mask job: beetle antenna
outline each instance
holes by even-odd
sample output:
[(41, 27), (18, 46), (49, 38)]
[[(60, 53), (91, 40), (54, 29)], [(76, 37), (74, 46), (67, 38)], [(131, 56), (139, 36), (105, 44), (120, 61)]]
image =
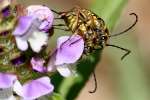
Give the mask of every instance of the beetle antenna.
[(93, 90), (89, 91), (89, 93), (95, 93), (97, 89), (97, 81), (95, 72), (93, 72), (94, 81), (95, 85), (93, 86), (95, 86)]
[(108, 37), (113, 37), (118, 36), (127, 32), (131, 29), (137, 24), (138, 20), (138, 15), (134, 13), (130, 13), (129, 15), (134, 15), (136, 19), (135, 20), (133, 24), (128, 28), (121, 32), (113, 35), (111, 35)]
[(121, 61), (122, 60), (128, 55), (132, 52), (131, 51), (125, 48), (123, 48), (119, 46), (110, 44), (106, 44), (106, 46), (114, 47), (119, 49), (125, 51), (125, 54), (121, 57)]
[(59, 15), (60, 15), (60, 12), (54, 11), (56, 10), (51, 9), (51, 11)]

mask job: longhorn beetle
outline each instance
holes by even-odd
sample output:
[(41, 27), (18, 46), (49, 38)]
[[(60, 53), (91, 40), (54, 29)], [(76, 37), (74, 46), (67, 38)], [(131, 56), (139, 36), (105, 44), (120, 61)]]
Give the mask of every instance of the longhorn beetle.
[[(117, 48), (122, 50), (126, 52), (121, 58), (122, 61), (126, 56), (130, 54), (131, 51), (125, 48), (111, 44), (110, 44), (107, 42), (109, 38), (121, 35), (128, 31), (134, 27), (138, 21), (138, 16), (134, 13), (130, 13), (130, 15), (134, 15), (136, 18), (136, 19), (132, 25), (123, 31), (119, 33), (111, 35), (109, 32), (108, 28), (107, 28), (105, 23), (104, 20), (97, 15), (93, 12), (87, 9), (79, 7), (80, 6), (75, 6), (75, 7), (68, 11), (64, 12), (58, 12), (54, 10), (51, 10), (60, 16), (59, 18), (54, 18), (57, 19), (63, 19), (65, 23), (66, 24), (63, 24), (53, 25), (54, 28), (63, 30), (68, 31), (72, 31), (73, 34), (77, 34), (81, 36), (84, 40), (85, 41), (84, 54), (86, 54), (86, 55), (91, 53), (98, 49), (102, 49), (106, 46), (109, 46)], [(93, 91), (90, 91), (90, 93), (94, 93), (96, 91), (97, 87), (97, 83), (95, 73), (93, 72), (95, 83), (95, 87)], [(67, 26), (68, 29), (64, 29), (56, 27), (57, 26)]]

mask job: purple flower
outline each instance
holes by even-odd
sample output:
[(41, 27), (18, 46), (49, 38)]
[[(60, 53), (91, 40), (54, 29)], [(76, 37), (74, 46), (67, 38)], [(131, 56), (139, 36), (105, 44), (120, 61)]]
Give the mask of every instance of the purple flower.
[(42, 5), (32, 5), (27, 7), (27, 11), (29, 16), (33, 16), (37, 17), (40, 21), (42, 21), (41, 25), (39, 27), (40, 30), (44, 32), (48, 32), (48, 31), (52, 26), (54, 20), (54, 16), (52, 11), (47, 7)]
[(66, 77), (70, 76), (73, 72), (71, 69), (72, 69), (71, 66), (72, 68), (71, 64), (73, 64), (77, 62), (81, 57), (83, 53), (84, 47), (84, 41), (81, 36), (77, 35), (74, 35), (70, 37), (68, 36), (63, 36), (58, 39), (57, 44), (57, 49), (55, 53), (51, 58), (48, 65), (48, 71), (52, 70), (52, 66), (56, 66), (57, 71), (63, 76)]
[(48, 34), (44, 32), (47, 32), (52, 26), (54, 18), (53, 14), (47, 7), (43, 6), (39, 6), (41, 5), (37, 6), (29, 6), (27, 9), (28, 13), (29, 14), (25, 16), (21, 16), (19, 19), (18, 25), (17, 26), (13, 33), (14, 37), (15, 35), (17, 47), (22, 51), (26, 51), (28, 48), (28, 41), (30, 45), (30, 46), (34, 52), (40, 52), (40, 51), (44, 45), (47, 45), (48, 38)]
[(57, 68), (57, 70), (62, 76), (67, 77), (73, 74), (74, 72), (71, 65), (75, 63), (79, 60), (82, 55), (84, 48), (84, 42), (81, 36), (77, 35), (74, 35), (70, 37), (68, 36), (64, 36), (60, 37), (57, 41), (57, 47), (56, 51), (52, 54), (47, 67), (44, 66), (44, 62), (45, 62), (43, 59), (39, 58), (38, 59), (32, 58), (31, 63), (33, 69), (37, 71), (42, 73), (49, 72), (54, 72)]
[(33, 57), (31, 60), (31, 64), (33, 69), (37, 71), (42, 73), (45, 72), (46, 72), (46, 67), (44, 65), (45, 61), (43, 59), (39, 58), (37, 58)]
[(20, 96), (24, 99), (27, 100), (32, 100), (38, 98), (47, 94), (49, 94), (53, 92), (54, 88), (52, 84), (51, 85), (49, 77), (44, 77), (34, 80), (28, 82), (23, 85), (21, 85), (19, 81), (16, 81), (14, 85), (14, 91)]
[(17, 47), (22, 51), (26, 51), (28, 48), (28, 41), (30, 45), (30, 46), (34, 52), (38, 52), (36, 53), (40, 52), (40, 51), (42, 47), (42, 46), (47, 45), (48, 38), (48, 34), (38, 31), (38, 28), (40, 24), (39, 20), (36, 19), (31, 16), (23, 16), (21, 17), (20, 17), (18, 25), (13, 33), (13, 35), (15, 35)]
[(53, 92), (54, 88), (50, 81), (49, 77), (42, 77), (35, 80), (32, 80), (22, 85), (21, 84), (17, 79), (17, 77), (16, 76), (12, 74), (0, 73), (0, 88), (5, 89), (13, 87), (13, 91), (15, 92), (24, 99), (28, 100), (32, 100), (48, 94), (51, 94)]

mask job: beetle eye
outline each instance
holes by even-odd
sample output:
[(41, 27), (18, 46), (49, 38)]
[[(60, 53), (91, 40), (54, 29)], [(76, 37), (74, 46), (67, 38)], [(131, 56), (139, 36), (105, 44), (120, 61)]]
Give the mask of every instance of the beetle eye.
[(107, 40), (108, 39), (107, 36), (102, 36), (102, 37), (103, 40)]

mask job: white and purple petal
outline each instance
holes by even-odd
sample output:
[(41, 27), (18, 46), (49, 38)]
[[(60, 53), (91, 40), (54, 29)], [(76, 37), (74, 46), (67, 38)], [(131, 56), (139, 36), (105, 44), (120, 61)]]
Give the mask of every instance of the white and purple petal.
[(68, 77), (72, 75), (74, 75), (74, 71), (72, 70), (70, 65), (68, 64), (62, 64), (64, 65), (59, 65), (57, 66), (57, 70), (60, 74), (61, 75), (64, 77)]
[(32, 33), (32, 34), (28, 39), (28, 40), (33, 51), (38, 53), (39, 51), (40, 53), (40, 49), (41, 50), (43, 46), (47, 45), (48, 39), (48, 34), (47, 34), (43, 32), (40, 32), (36, 31)]
[(13, 33), (13, 35), (17, 36), (21, 36), (26, 35), (24, 34), (28, 31), (32, 24), (34, 20), (35, 19), (31, 16), (21, 16), (19, 19), (18, 25), (16, 27)]
[(81, 36), (77, 35), (74, 35), (70, 37), (68, 36), (63, 36), (58, 39), (57, 44), (57, 49), (56, 58), (55, 65), (71, 64), (77, 62), (75, 61), (79, 60), (82, 55), (84, 48), (84, 41)]
[(17, 36), (15, 37), (16, 41), (16, 44), (19, 50), (24, 51), (26, 51), (28, 48), (28, 44), (27, 40), (21, 37)]
[(31, 60), (31, 64), (33, 69), (39, 72), (43, 73), (47, 71), (45, 66), (44, 65), (45, 61), (43, 59), (39, 58), (34, 58), (34, 56)]
[(37, 17), (41, 22), (42, 20), (42, 22), (39, 28), (41, 31), (46, 32), (51, 28), (54, 20), (54, 16), (52, 11), (47, 7), (42, 5), (32, 5), (26, 8), (28, 13), (28, 15)]
[(0, 73), (0, 88), (4, 88), (2, 89), (7, 88), (8, 88), (12, 87), (15, 80), (17, 80), (17, 77), (15, 75), (11, 74), (4, 73)]
[(51, 83), (49, 77), (44, 77), (34, 80), (28, 82), (22, 86), (19, 81), (16, 81), (14, 85), (14, 91), (20, 96), (24, 99), (27, 100), (32, 100), (48, 94), (51, 94), (53, 92), (54, 88), (54, 87)]

